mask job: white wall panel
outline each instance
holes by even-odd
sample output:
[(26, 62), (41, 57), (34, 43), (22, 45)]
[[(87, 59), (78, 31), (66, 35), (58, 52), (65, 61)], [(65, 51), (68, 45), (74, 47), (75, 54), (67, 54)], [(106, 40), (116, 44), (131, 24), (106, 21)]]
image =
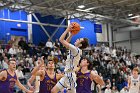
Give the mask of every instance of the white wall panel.
[(127, 40), (131, 37), (130, 36), (129, 32), (116, 32), (115, 39), (115, 41)]
[(140, 39), (136, 39), (138, 40), (132, 40), (132, 52), (134, 52), (140, 54)]
[(96, 33), (97, 37), (97, 41), (100, 42), (107, 42), (108, 41), (107, 38), (107, 28), (106, 24), (102, 24), (102, 33)]
[(130, 41), (126, 41), (122, 42), (119, 42), (115, 43), (117, 47), (120, 46), (123, 48), (126, 47), (128, 49), (130, 49), (131, 48), (129, 42)]
[(132, 38), (139, 37), (140, 37), (140, 30), (138, 31), (131, 31), (131, 34)]

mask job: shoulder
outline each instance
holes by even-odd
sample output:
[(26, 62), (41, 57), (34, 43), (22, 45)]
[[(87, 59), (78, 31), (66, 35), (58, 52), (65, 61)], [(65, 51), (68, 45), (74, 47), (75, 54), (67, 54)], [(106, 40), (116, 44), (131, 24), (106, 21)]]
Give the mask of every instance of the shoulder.
[(6, 75), (8, 73), (6, 72), (8, 71), (4, 70), (0, 72), (2, 76), (3, 75)]
[(91, 72), (90, 70), (90, 78), (93, 80), (98, 78), (100, 76), (92, 70)]
[(76, 73), (80, 71), (81, 68), (80, 67), (76, 67), (75, 70)]
[(68, 45), (69, 49), (77, 49), (77, 47), (72, 44), (69, 43)]
[(6, 80), (7, 76), (7, 72), (8, 71), (4, 70), (0, 72), (0, 76), (2, 81)]
[(95, 71), (91, 70), (90, 73), (94, 75), (98, 75)]

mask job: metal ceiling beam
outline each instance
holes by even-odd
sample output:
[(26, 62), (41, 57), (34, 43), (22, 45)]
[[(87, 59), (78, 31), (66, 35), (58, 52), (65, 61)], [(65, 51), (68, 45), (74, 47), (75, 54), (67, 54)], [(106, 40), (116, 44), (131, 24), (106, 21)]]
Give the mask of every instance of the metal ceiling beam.
[(119, 2), (115, 2), (114, 4), (118, 4), (123, 3), (128, 1), (130, 0), (120, 0)]
[[(8, 19), (0, 18), (1, 21), (16, 22), (22, 23), (31, 24), (39, 25), (48, 26), (58, 27), (60, 26), (58, 25), (46, 23), (44, 23), (32, 22), (20, 20), (16, 20)], [(65, 27), (66, 29), (67, 25), (61, 25), (60, 27)]]
[[(84, 10), (88, 11), (98, 9), (104, 7), (108, 5), (100, 5), (99, 6), (91, 7)], [(112, 4), (117, 4), (122, 3), (127, 1), (129, 0), (121, 0), (123, 1), (115, 2)], [(111, 3), (110, 5), (112, 5)]]
[(38, 6), (51, 1), (53, 0), (46, 0), (46, 1), (34, 4), (26, 6), (23, 8), (15, 10), (15, 11), (22, 10), (26, 8), (28, 8), (34, 6)]
[(126, 6), (130, 7), (128, 6), (132, 6), (140, 4), (140, 2), (137, 2), (137, 3), (126, 5)]
[(63, 24), (66, 19), (64, 18), (60, 24), (53, 33), (50, 38), (52, 41), (52, 39), (56, 33), (59, 29), (62, 24)]
[(14, 2), (7, 2), (9, 3), (3, 6), (0, 6), (0, 10), (8, 7), (14, 4)]
[[(76, 12), (82, 14), (80, 13), (85, 14), (86, 14), (90, 15), (94, 17), (97, 16), (95, 17), (103, 18), (111, 20), (120, 22), (133, 25), (137, 25), (140, 24), (140, 23), (137, 23), (130, 20), (122, 19), (115, 19), (112, 17), (104, 16), (102, 15), (89, 13), (85, 11), (80, 11), (80, 8), (79, 10), (74, 10), (76, 11), (78, 11)], [(68, 10), (64, 9), (66, 10), (60, 9), (58, 9), (54, 8), (56, 9), (52, 8), (48, 8), (49, 10), (53, 10), (58, 12), (62, 11), (60, 12), (64, 11), (63, 12), (71, 11), (75, 11), (73, 10), (70, 10), (66, 9)]]
[(46, 9), (51, 8), (55, 8), (60, 6), (63, 5), (76, 2), (77, 1), (79, 0), (73, 0), (63, 3), (61, 3), (55, 6), (47, 7), (46, 8)]
[[(49, 38), (51, 38), (44, 26), (40, 24), (41, 27), (45, 33)], [(40, 21), (35, 14), (32, 14), (34, 18), (35, 18), (38, 23), (42, 23)]]

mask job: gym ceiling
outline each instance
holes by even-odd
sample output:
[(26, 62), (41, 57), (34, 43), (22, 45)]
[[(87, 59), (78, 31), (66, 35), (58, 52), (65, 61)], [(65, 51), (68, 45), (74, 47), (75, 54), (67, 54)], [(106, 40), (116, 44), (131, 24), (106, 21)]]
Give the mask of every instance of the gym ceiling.
[(136, 25), (140, 23), (132, 21), (139, 16), (140, 10), (140, 0), (0, 0), (0, 9), (8, 8), (12, 11), (24, 10), (29, 13), (39, 13), (43, 16), (53, 15), (54, 16), (57, 18), (64, 17), (68, 19), (77, 18), (81, 20), (88, 20), (105, 23), (111, 23), (114, 25), (121, 25), (119, 24), (126, 25)]

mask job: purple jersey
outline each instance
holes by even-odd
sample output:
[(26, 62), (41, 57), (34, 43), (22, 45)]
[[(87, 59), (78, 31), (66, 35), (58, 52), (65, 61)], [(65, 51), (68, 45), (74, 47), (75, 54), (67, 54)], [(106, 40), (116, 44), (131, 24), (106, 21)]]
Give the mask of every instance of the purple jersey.
[(76, 93), (91, 93), (91, 84), (92, 82), (90, 78), (90, 73), (92, 72), (89, 72), (84, 74), (80, 71), (82, 70), (78, 71), (77, 75), (77, 79), (76, 83), (77, 81)]
[(56, 75), (55, 76), (53, 79), (50, 78), (46, 72), (44, 79), (42, 80), (44, 81), (40, 81), (40, 89), (39, 93), (51, 93), (51, 89), (55, 86), (57, 82)]
[(7, 75), (7, 79), (4, 81), (0, 81), (0, 93), (14, 93), (14, 89), (15, 83), (17, 79), (16, 73), (14, 76), (11, 76), (6, 69)]

